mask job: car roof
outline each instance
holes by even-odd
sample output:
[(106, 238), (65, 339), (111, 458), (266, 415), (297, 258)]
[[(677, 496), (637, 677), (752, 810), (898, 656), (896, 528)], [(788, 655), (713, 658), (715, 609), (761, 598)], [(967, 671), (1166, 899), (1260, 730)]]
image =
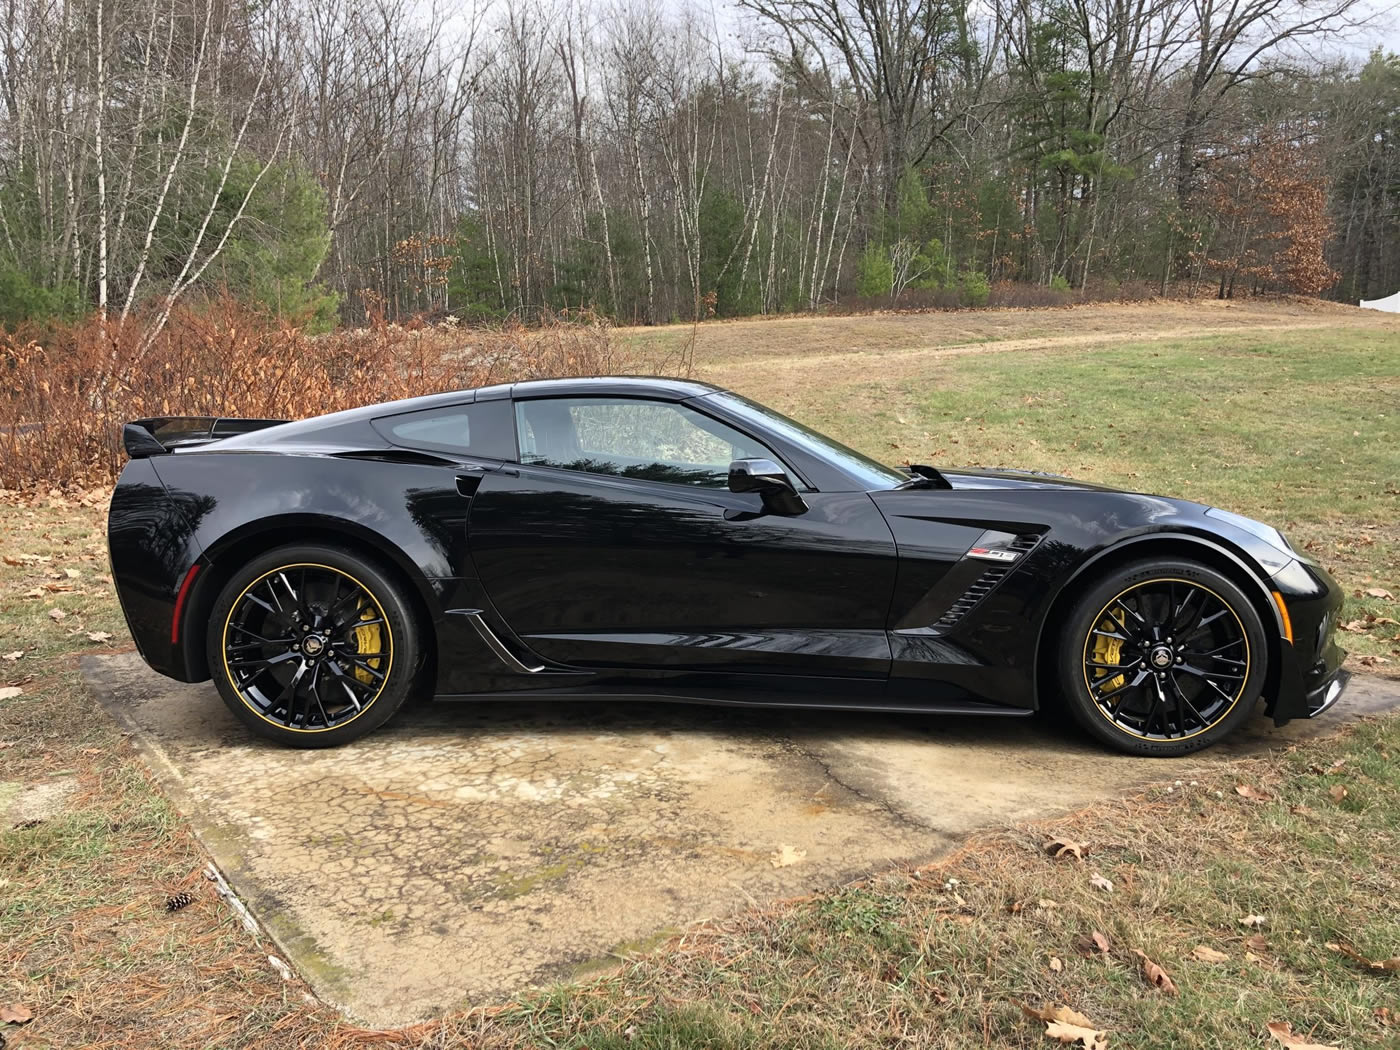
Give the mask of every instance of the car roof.
[(714, 393), (723, 389), (710, 384), (691, 380), (640, 376), (601, 376), (535, 380), (470, 389), (444, 392), (360, 407), (320, 416), (297, 420), (215, 442), (203, 447), (211, 451), (242, 448), (255, 448), (315, 441), (334, 431), (382, 417), (485, 400), (508, 398), (577, 397), (647, 397), (661, 400), (678, 401)]
[(677, 401), (713, 393), (723, 389), (710, 384), (692, 380), (637, 376), (602, 376), (525, 381), (514, 384), (510, 389), (510, 396), (521, 398), (564, 396), (641, 396)]

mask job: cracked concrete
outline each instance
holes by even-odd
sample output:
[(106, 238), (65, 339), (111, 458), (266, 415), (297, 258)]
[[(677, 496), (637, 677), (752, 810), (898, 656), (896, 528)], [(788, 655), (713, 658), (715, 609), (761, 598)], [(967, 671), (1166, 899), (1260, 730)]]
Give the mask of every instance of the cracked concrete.
[(230, 716), (210, 685), (181, 685), (157, 676), (132, 654), (84, 659), (87, 680), (105, 707), (132, 732), (164, 785), (188, 815), (229, 880), (318, 993), (364, 1024), (394, 1026), (587, 971), (701, 919), (759, 902), (810, 892), (897, 863), (930, 859), (976, 830), (1070, 810), (1235, 755), (1256, 753), (1321, 733), (1361, 714), (1400, 705), (1400, 684), (1358, 677), (1343, 702), (1321, 719), (1277, 729), (1262, 717), (1227, 744), (1195, 759), (1173, 763), (1111, 755), (1046, 719), (961, 719), (845, 713), (759, 711), (617, 702), (443, 704), (409, 709), (371, 737), (338, 750), (298, 752), (255, 740)]

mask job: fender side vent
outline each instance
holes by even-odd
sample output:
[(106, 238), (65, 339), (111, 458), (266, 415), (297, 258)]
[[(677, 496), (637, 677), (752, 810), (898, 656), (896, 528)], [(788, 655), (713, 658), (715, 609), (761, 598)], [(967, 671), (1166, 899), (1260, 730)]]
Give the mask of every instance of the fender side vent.
[(954, 626), (976, 607), (1013, 569), (1023, 561), (1025, 555), (1039, 543), (1041, 535), (1033, 533), (1015, 535), (1001, 546), (1022, 555), (1012, 564), (994, 565), (985, 570), (945, 612), (934, 625), (937, 630), (946, 630)]
[(955, 625), (965, 616), (1010, 572), (1010, 568), (998, 566), (985, 570), (957, 601), (952, 604), (934, 626), (942, 629), (946, 629)]

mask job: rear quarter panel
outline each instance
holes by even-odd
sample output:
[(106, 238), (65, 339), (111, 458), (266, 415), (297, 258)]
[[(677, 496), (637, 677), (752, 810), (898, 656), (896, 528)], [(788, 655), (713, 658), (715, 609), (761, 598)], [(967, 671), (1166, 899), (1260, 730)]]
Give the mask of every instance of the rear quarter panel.
[[(208, 613), (231, 572), (265, 548), (298, 541), (347, 541), (394, 567), (412, 586), (433, 626), (441, 622), (445, 596), (456, 590), (460, 567), (467, 564), (465, 521), (469, 503), (456, 489), (456, 472), (450, 467), (343, 458), (322, 453), (239, 452), (182, 453), (131, 462), (117, 487), (110, 528), (114, 570), (132, 631), (146, 660), (163, 673), (188, 680), (205, 677), (203, 650)], [(188, 568), (197, 558), (206, 568), (198, 574), (184, 610), (180, 644), (172, 647), (169, 638), (174, 596)]]

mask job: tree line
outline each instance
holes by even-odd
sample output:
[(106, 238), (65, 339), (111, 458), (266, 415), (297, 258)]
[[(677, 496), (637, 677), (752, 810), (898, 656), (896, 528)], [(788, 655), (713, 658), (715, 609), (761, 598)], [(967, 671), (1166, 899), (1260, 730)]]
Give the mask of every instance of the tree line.
[(1367, 32), (1363, 0), (745, 0), (732, 9), (637, 0), (506, 0), (466, 14), (407, 0), (0, 0), (0, 323), (89, 314), (159, 330), (176, 304), (225, 290), (311, 327), (426, 314), (470, 321), (586, 308), (628, 323), (817, 309), (838, 305), (981, 304), (1002, 281), (1061, 292), (1188, 287), (1225, 296), (1268, 289), (1367, 299), (1400, 289), (1400, 58), (1339, 48)]

